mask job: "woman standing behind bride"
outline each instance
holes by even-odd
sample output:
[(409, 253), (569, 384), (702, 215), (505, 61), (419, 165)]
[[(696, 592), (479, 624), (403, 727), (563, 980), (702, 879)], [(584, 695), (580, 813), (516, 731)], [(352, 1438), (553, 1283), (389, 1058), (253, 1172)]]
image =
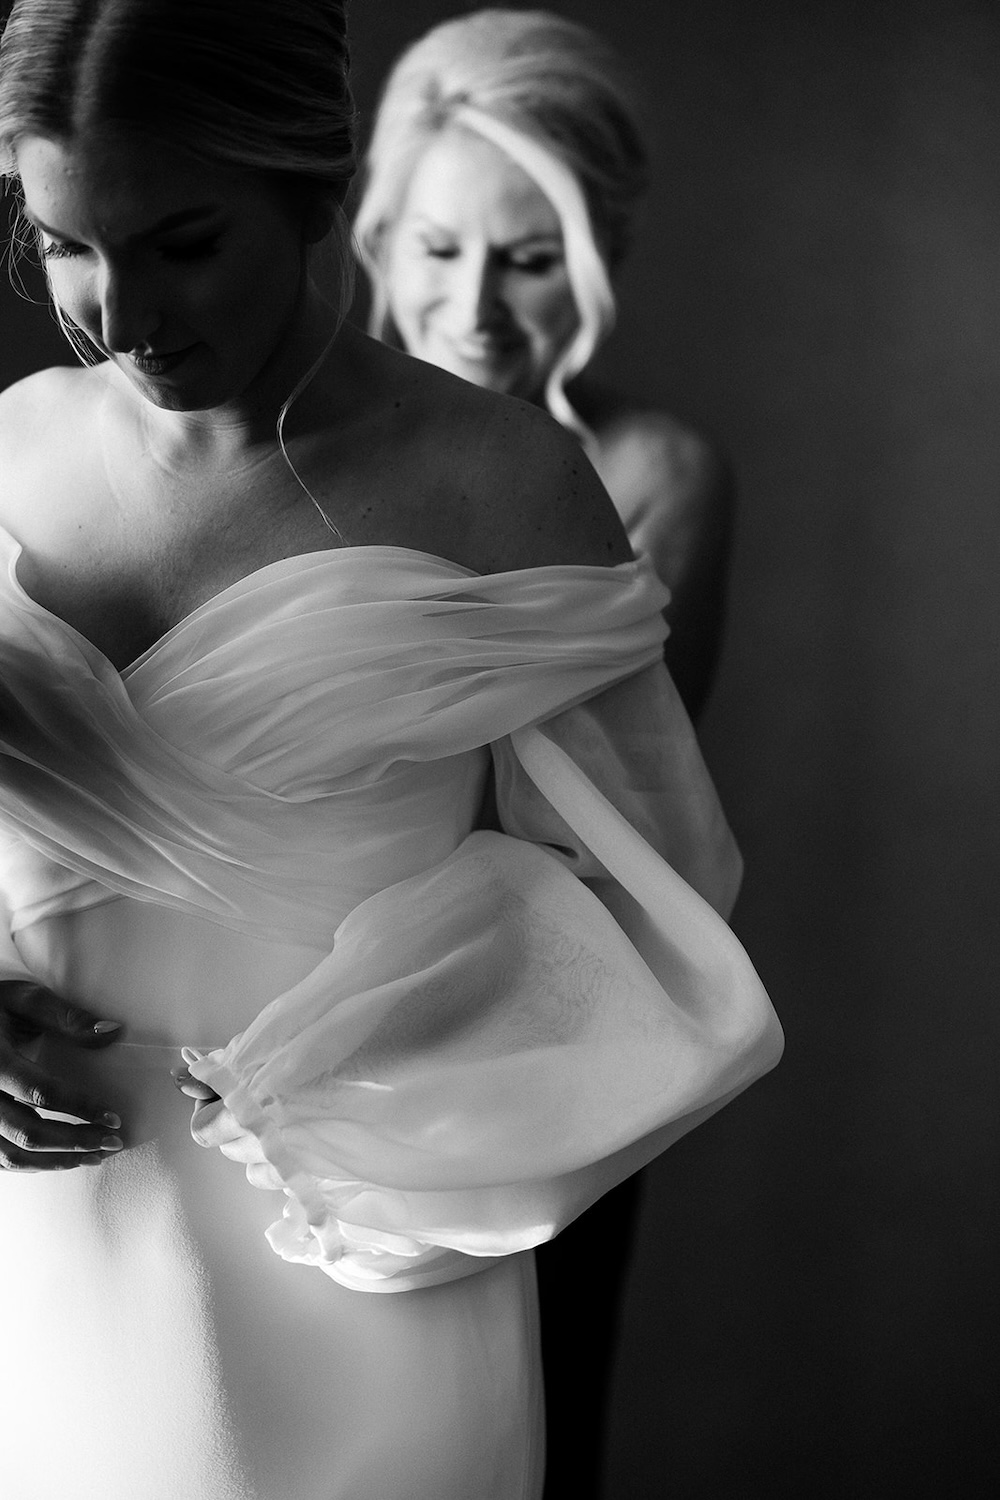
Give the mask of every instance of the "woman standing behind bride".
[[(544, 408), (579, 439), (616, 505), (636, 555), (646, 554), (670, 592), (665, 658), (691, 716), (696, 717), (709, 692), (720, 645), (732, 496), (728, 469), (706, 441), (671, 415), (593, 383), (587, 367), (616, 319), (613, 276), (627, 248), (633, 212), (646, 184), (646, 156), (619, 60), (591, 30), (549, 12), (488, 8), (435, 26), (398, 58), (384, 86), (367, 154), (364, 189), (354, 226), (372, 290), (370, 332), (481, 387), (518, 396)], [(551, 1494), (561, 1495), (572, 1464), (576, 1500), (597, 1495), (616, 1326), (638, 1208), (639, 1179), (631, 1178), (537, 1256), (545, 1368)], [(593, 1264), (593, 1244), (602, 1244), (599, 1276)]]
[(400, 56), (384, 86), (370, 141), (355, 232), (373, 293), (369, 330), (379, 338), (485, 388), (519, 396), (545, 408), (579, 438), (615, 504), (637, 555), (646, 553), (671, 593), (665, 658), (691, 716), (696, 718), (710, 690), (720, 646), (732, 497), (728, 467), (707, 440), (662, 409), (594, 383), (588, 366), (615, 322), (614, 276), (628, 248), (634, 212), (647, 184), (647, 160), (620, 60), (592, 30), (548, 12), (487, 8), (436, 26)]

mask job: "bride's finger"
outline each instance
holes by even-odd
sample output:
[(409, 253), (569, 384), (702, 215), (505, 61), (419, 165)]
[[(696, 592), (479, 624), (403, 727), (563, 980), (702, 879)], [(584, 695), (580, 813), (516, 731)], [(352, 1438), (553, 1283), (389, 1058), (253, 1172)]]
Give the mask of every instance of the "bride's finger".
[(185, 1065), (174, 1069), (172, 1075), (175, 1086), (188, 1097), (200, 1101), (210, 1102), (219, 1097), (210, 1086), (195, 1078), (190, 1073)]
[(246, 1177), (252, 1187), (267, 1190), (275, 1190), (283, 1187), (283, 1180), (272, 1165), (266, 1161), (247, 1165), (246, 1170)]

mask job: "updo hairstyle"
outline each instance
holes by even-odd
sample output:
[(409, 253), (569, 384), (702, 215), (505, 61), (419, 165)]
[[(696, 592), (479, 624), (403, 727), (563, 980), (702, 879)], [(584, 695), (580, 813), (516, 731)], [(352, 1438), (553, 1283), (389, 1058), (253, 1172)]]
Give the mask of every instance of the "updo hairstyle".
[(91, 130), (109, 127), (141, 135), (205, 161), (261, 174), (285, 191), (306, 224), (330, 227), (341, 274), (341, 297), (349, 296), (350, 234), (341, 207), (356, 167), (355, 111), (348, 81), (349, 57), (344, 0), (15, 0), (0, 41), (0, 174), (16, 179), (15, 148), (26, 134), (68, 143)]
[(633, 213), (647, 183), (647, 160), (621, 64), (606, 43), (588, 28), (548, 12), (487, 8), (436, 26), (401, 55), (383, 87), (364, 167), (364, 191), (354, 224), (359, 252), (372, 284), (371, 333), (387, 342), (402, 345), (390, 311), (385, 269), (387, 240), (398, 218), (416, 162), (436, 135), (450, 127), (466, 128), (497, 145), (533, 179), (551, 201), (561, 221), (568, 274), (581, 324), (549, 376), (544, 397), (552, 415), (587, 441), (589, 435), (566, 397), (564, 385), (583, 369), (614, 324), (615, 304), (609, 276), (626, 251)]

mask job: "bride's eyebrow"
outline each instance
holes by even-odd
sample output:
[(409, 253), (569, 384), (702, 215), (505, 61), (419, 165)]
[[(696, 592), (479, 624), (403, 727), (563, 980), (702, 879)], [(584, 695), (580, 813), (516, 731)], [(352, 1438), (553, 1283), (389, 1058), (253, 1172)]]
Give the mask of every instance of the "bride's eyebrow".
[(165, 232), (184, 227), (216, 214), (220, 209), (220, 205), (210, 203), (179, 211), (166, 216), (143, 233), (147, 236)]
[[(137, 239), (168, 232), (184, 227), (207, 218), (218, 212), (220, 206), (215, 204), (206, 204), (175, 212), (165, 216), (150, 227), (131, 237)], [(29, 208), (25, 207), (23, 211), (25, 216), (33, 226), (52, 237), (62, 239), (68, 238), (62, 231), (52, 228), (34, 214)]]

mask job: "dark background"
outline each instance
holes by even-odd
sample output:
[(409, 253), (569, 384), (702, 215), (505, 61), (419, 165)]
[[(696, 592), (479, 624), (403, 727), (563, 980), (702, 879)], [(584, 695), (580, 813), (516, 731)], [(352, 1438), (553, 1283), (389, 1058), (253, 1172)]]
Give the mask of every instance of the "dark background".
[[(784, 1020), (788, 1049), (780, 1069), (650, 1168), (618, 1376), (607, 1500), (924, 1500), (992, 1495), (997, 1480), (997, 1033), (998, 747), (996, 586), (1000, 571), (1000, 289), (1000, 12), (994, 3), (671, 0), (577, 0), (551, 8), (598, 27), (634, 61), (644, 91), (655, 178), (642, 232), (621, 280), (621, 326), (601, 362), (608, 377), (706, 427), (730, 452), (741, 490), (727, 643), (702, 742), (747, 859), (747, 878), (734, 921)], [(390, 57), (429, 25), (463, 8), (431, 0), (353, 0), (355, 88), (366, 122)], [(0, 382), (68, 356), (48, 318), (0, 286)]]

